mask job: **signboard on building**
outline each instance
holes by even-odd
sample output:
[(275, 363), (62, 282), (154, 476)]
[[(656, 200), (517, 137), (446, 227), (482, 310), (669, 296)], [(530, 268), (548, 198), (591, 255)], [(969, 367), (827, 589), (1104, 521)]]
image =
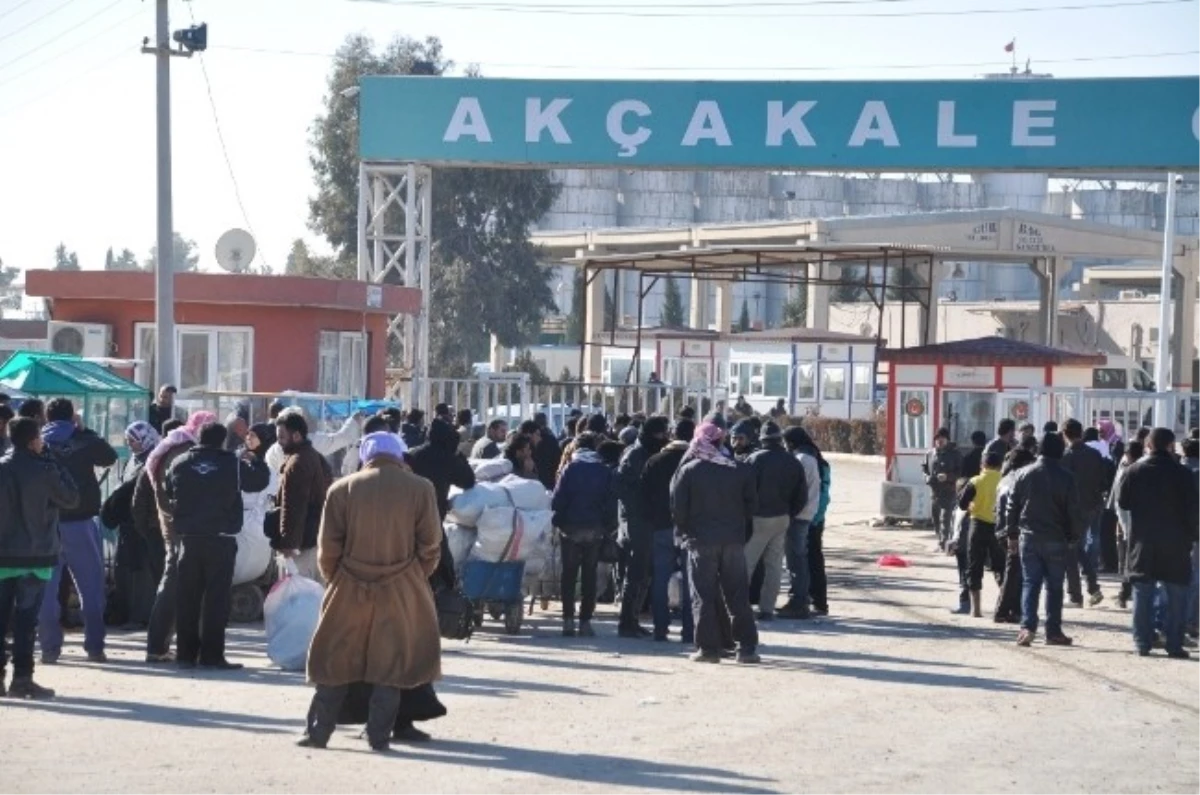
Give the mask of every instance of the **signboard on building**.
[(596, 167), (929, 170), (1197, 169), (1200, 136), (1199, 81), (1196, 77), (1172, 77), (1024, 80), (772, 82), (603, 81), (371, 76), (362, 79), (360, 97), (360, 154), (367, 161), (409, 161), (432, 164), (567, 165)]

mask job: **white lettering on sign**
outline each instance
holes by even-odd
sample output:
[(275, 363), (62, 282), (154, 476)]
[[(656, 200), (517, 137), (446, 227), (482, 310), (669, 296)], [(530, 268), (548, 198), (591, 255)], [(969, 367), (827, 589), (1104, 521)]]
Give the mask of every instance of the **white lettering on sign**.
[(866, 101), (854, 130), (848, 142), (849, 147), (861, 147), (869, 140), (877, 140), (882, 142), (885, 147), (899, 147), (900, 143), (885, 102), (879, 101)]
[(696, 146), (699, 141), (703, 139), (713, 140), (718, 146), (731, 146), (732, 143), (717, 101), (705, 100), (697, 103), (695, 110), (681, 142), (681, 146)]
[(540, 142), (542, 130), (547, 130), (555, 144), (571, 144), (571, 139), (559, 116), (571, 102), (570, 99), (556, 98), (543, 108), (540, 98), (526, 98), (525, 139), (527, 143), (536, 143)]
[(978, 142), (977, 136), (972, 134), (959, 134), (955, 132), (955, 119), (956, 103), (952, 101), (939, 101), (938, 106), (937, 131), (937, 143), (938, 147), (959, 148), (973, 148), (977, 146)]
[(817, 105), (816, 101), (802, 101), (794, 103), (784, 114), (782, 101), (769, 101), (767, 107), (767, 120), (766, 145), (775, 147), (782, 146), (784, 133), (790, 133), (798, 146), (815, 146), (816, 142), (803, 120), (804, 116)]
[(443, 137), (443, 142), (456, 142), (464, 136), (471, 136), (481, 143), (492, 143), (492, 137), (478, 99), (474, 97), (464, 97), (459, 99), (458, 103)]
[(1054, 125), (1054, 116), (1034, 115), (1035, 114), (1055, 113), (1057, 104), (1055, 100), (1018, 100), (1013, 103), (1012, 145), (1027, 147), (1052, 147), (1056, 145), (1056, 136), (1052, 134), (1036, 134), (1032, 131), (1039, 129), (1051, 129)]
[(963, 386), (989, 387), (993, 385), (995, 380), (995, 373), (994, 368), (980, 368), (947, 366), (943, 368), (944, 383), (948, 385)]
[(619, 146), (618, 157), (631, 157), (636, 155), (638, 147), (648, 141), (651, 136), (651, 131), (643, 126), (639, 126), (631, 132), (627, 132), (624, 127), (624, 118), (631, 113), (642, 118), (651, 115), (651, 110), (645, 103), (638, 100), (622, 100), (613, 104), (608, 111), (606, 122), (607, 133), (611, 140)]

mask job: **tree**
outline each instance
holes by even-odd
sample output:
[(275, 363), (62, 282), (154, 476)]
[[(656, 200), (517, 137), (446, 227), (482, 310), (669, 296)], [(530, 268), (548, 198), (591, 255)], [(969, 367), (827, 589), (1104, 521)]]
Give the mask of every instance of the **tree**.
[(737, 325), (737, 331), (742, 332), (746, 332), (751, 330), (751, 322), (748, 304), (748, 300), (744, 298), (741, 309), (740, 316)]
[(582, 343), (584, 335), (583, 322), (583, 315), (585, 310), (586, 292), (586, 287), (583, 268), (576, 268), (575, 273), (570, 312), (566, 320), (565, 337), (566, 344), (577, 345)]
[(354, 279), (358, 273), (356, 263), (350, 263), (336, 257), (312, 254), (302, 239), (297, 238), (293, 243), (287, 258), (284, 271), (286, 275), (338, 279)]
[(897, 301), (917, 301), (926, 286), (925, 282), (909, 267), (903, 267), (889, 274), (889, 281), (894, 281), (894, 284), (889, 283), (886, 294), (888, 300)]
[[(469, 370), (469, 364), (487, 356), (489, 334), (494, 334), (502, 346), (518, 349), (538, 335), (543, 315), (555, 307), (548, 272), (538, 264), (536, 251), (529, 242), (529, 226), (550, 208), (559, 190), (545, 171), (449, 168), (436, 170), (433, 179), (431, 291), (430, 344), (431, 371), (440, 374)], [(356, 104), (341, 95), (364, 75), (442, 74), (450, 65), (437, 38), (396, 38), (378, 54), (369, 36), (350, 35), (336, 55), (327, 83), (324, 108), (311, 129), (310, 143), (317, 193), (310, 201), (310, 228), (327, 239), (340, 263), (353, 263), (357, 255), (358, 123)]]
[[(173, 241), (172, 263), (176, 272), (194, 271), (199, 261), (199, 255), (196, 251), (197, 245), (194, 240), (184, 238), (179, 232), (173, 232)], [(155, 271), (157, 263), (157, 246), (152, 244), (148, 258), (144, 262), (145, 269), (149, 271)]]
[(130, 249), (126, 248), (121, 249), (120, 253), (114, 256), (111, 246), (106, 252), (105, 263), (104, 267), (106, 271), (135, 271), (140, 269), (136, 256)]
[(856, 303), (864, 301), (868, 298), (868, 294), (863, 285), (866, 271), (860, 267), (851, 266), (841, 268), (841, 283), (831, 288), (830, 301), (836, 303)]
[(514, 359), (512, 363), (504, 367), (504, 372), (517, 373), (527, 373), (530, 377), (530, 385), (545, 385), (550, 383), (550, 379), (534, 360), (530, 351), (524, 349)]
[(0, 309), (21, 309), (21, 294), (11, 288), (20, 273), (19, 268), (4, 265), (0, 258)]
[(104, 270), (108, 271), (113, 270), (113, 266), (114, 258), (113, 251), (111, 247), (109, 247), (106, 252)]
[(617, 312), (616, 303), (611, 291), (606, 284), (604, 298), (604, 318), (603, 331), (611, 331), (615, 329), (617, 325)]
[(681, 328), (685, 327), (684, 309), (680, 289), (674, 277), (667, 277), (664, 292), (664, 301), (660, 319), (660, 325), (669, 328)]
[(807, 310), (808, 304), (807, 283), (799, 287), (794, 294), (790, 295), (783, 307), (782, 326), (789, 328), (802, 328), (807, 326)]
[(69, 252), (64, 244), (60, 242), (55, 251), (55, 265), (54, 270), (63, 271), (77, 271), (81, 270), (76, 252)]

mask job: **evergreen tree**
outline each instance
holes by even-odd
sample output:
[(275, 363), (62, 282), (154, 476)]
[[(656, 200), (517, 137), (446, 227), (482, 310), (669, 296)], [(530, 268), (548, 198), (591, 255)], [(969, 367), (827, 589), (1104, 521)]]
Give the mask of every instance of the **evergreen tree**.
[[(194, 271), (199, 261), (199, 255), (197, 251), (197, 243), (193, 240), (184, 238), (180, 233), (173, 232), (172, 261), (175, 272), (182, 272)], [(157, 265), (157, 245), (152, 245), (148, 256), (144, 263), (145, 270), (154, 271)]]
[(856, 303), (865, 301), (869, 296), (863, 285), (866, 273), (865, 269), (854, 266), (842, 267), (841, 278), (841, 283), (830, 288), (830, 301), (834, 303)]
[(737, 330), (740, 332), (746, 332), (751, 330), (751, 322), (748, 304), (748, 300), (744, 298), (742, 305), (739, 320), (737, 326)]
[(586, 288), (583, 269), (577, 268), (574, 275), (570, 312), (566, 319), (565, 338), (566, 343), (572, 345), (582, 344), (583, 338), (583, 316), (585, 308)]
[(54, 270), (65, 271), (77, 271), (81, 270), (76, 253), (68, 251), (64, 243), (60, 243), (55, 250), (55, 263)]
[(903, 301), (910, 302), (917, 301), (926, 287), (925, 282), (909, 266), (892, 271), (888, 274), (889, 284), (886, 293), (888, 301)]
[(110, 246), (106, 252), (104, 268), (107, 271), (114, 270), (114, 257), (112, 248)]
[(789, 328), (802, 328), (807, 326), (807, 313), (808, 303), (807, 284), (800, 285), (783, 306), (782, 326)]
[(5, 266), (0, 259), (0, 309), (21, 309), (21, 293), (13, 289), (12, 285), (20, 274), (20, 270), (15, 267)]
[(139, 270), (139, 266), (136, 256), (133, 251), (127, 248), (123, 248), (116, 256), (112, 262), (111, 270), (122, 271), (134, 271)]
[(669, 328), (682, 328), (686, 326), (681, 292), (677, 282), (674, 277), (667, 277), (664, 292), (664, 301), (660, 319), (660, 325)]

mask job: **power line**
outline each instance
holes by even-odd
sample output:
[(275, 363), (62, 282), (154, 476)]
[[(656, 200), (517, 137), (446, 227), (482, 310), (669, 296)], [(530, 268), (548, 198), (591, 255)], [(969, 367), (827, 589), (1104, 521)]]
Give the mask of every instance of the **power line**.
[[(71, 49), (78, 49), (84, 45), (103, 36), (143, 13), (140, 7), (136, 12), (123, 18), (77, 43), (73, 45)], [(53, 53), (49, 58), (36, 62), (31, 66), (15, 74), (0, 82), (0, 87), (10, 84), (52, 62), (58, 61), (63, 53)], [(23, 59), (19, 58), (9, 62), (9, 65)]]
[[(239, 185), (226, 143), (205, 62), (204, 53), (197, 53), (212, 114), (214, 125), (238, 207), (250, 233), (257, 241), (258, 237), (250, 220), (243, 201)], [(259, 256), (264, 267), (269, 271), (271, 269), (260, 242), (258, 248)], [(189, 2), (188, 8), (192, 23), (195, 24), (195, 17)]]
[[(898, 11), (789, 13), (773, 10), (779, 6), (767, 6), (767, 2), (738, 3), (734, 2), (716, 2), (705, 5), (583, 6), (540, 3), (485, 3), (472, 0), (357, 0), (401, 7), (499, 12), (522, 14), (545, 14), (567, 16), (610, 16), (637, 18), (735, 18), (754, 17), (824, 19), (838, 18), (853, 19), (966, 16), (975, 15), (995, 15), (1057, 11), (1093, 11), (1118, 8), (1170, 5), (1190, 3), (1194, 0), (1119, 0), (1107, 3), (1079, 3), (1001, 8)], [(794, 2), (786, 7), (811, 7), (818, 3), (845, 5), (901, 2), (897, 0), (810, 0), (806, 2)], [(749, 14), (746, 9), (756, 7), (770, 12), (766, 14)], [(709, 11), (727, 11), (731, 13), (703, 13)]]
[(21, 26), (3, 35), (0, 35), (0, 42), (12, 37), (48, 18), (70, 5), (76, 0), (65, 0), (67, 1), (38, 16)]
[[(55, 35), (51, 40), (59, 38), (80, 28), (125, 1), (123, 0), (114, 0), (111, 3), (103, 7), (98, 11), (94, 13)], [(46, 46), (47, 42), (37, 45), (14, 58), (0, 64), (0, 70), (19, 62)]]
[[(815, 72), (855, 70), (915, 70), (928, 69), (1008, 67), (1009, 61), (996, 60), (987, 62), (915, 64), (852, 64), (785, 66), (733, 66), (725, 64), (716, 66), (687, 65), (683, 66), (599, 64), (552, 64), (484, 62), (479, 65), (486, 67), (567, 70), (598, 70), (664, 72)], [(1116, 61), (1190, 56), (1200, 54), (1200, 49), (1186, 51), (1085, 56), (1071, 58), (1038, 59), (1037, 64), (1056, 64)], [(336, 53), (222, 45), (216, 45), (212, 49), (259, 54), (322, 58), (329, 59), (337, 57)]]
[(75, 71), (67, 79), (56, 82), (52, 87), (40, 93), (29, 101), (4, 109), (0, 109), (0, 118), (10, 115), (55, 95), (60, 91), (86, 79), (93, 78), (114, 64), (117, 60), (135, 55), (134, 51), (127, 49), (123, 49), (107, 58), (93, 64), (87, 68)]

